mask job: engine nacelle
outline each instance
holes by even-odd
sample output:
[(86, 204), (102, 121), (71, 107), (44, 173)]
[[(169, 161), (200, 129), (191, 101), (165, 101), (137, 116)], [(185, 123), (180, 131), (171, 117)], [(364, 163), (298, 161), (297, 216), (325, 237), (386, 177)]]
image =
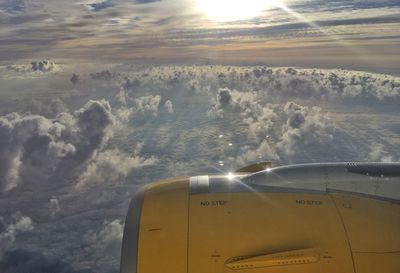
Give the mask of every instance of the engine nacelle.
[(121, 262), (121, 273), (224, 273), (228, 272), (255, 273), (399, 273), (400, 266), (400, 163), (327, 163), (323, 164), (306, 164), (272, 168), (263, 164), (244, 168), (233, 174), (225, 175), (210, 175), (178, 178), (147, 185), (136, 192), (131, 202), (125, 224)]

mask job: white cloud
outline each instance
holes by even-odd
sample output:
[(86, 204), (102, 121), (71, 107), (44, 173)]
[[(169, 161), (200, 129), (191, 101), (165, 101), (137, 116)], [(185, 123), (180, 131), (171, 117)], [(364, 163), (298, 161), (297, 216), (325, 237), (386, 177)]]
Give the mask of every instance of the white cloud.
[(372, 144), (370, 148), (371, 150), (368, 155), (368, 160), (372, 161), (373, 162), (392, 162), (396, 161), (392, 155), (388, 152), (387, 152), (382, 144)]
[(61, 113), (54, 119), (50, 119), (37, 115), (24, 115), (13, 113), (0, 117), (0, 157), (2, 164), (0, 168), (0, 184), (5, 191), (16, 187), (20, 182), (39, 183), (52, 182), (64, 179), (68, 179), (84, 168), (86, 163), (94, 156), (111, 134), (110, 127), (113, 121), (110, 105), (105, 101), (90, 101), (81, 109), (77, 111), (72, 115), (68, 113)]
[(237, 152), (238, 155), (236, 159), (241, 165), (263, 160), (271, 160), (276, 161), (284, 158), (288, 159), (293, 158), (302, 154), (304, 150), (308, 150), (307, 146), (314, 145), (320, 147), (331, 144), (333, 140), (334, 126), (325, 116), (320, 107), (302, 106), (293, 102), (288, 102), (284, 104), (271, 104), (265, 99), (264, 92), (246, 92), (232, 91), (227, 88), (218, 90), (216, 104), (212, 106), (209, 113), (215, 114), (214, 117), (221, 118), (225, 120), (232, 120), (246, 126), (245, 135), (246, 137)]
[(167, 100), (164, 105), (164, 107), (167, 113), (169, 114), (173, 114), (174, 112), (174, 110), (172, 102), (169, 100)]
[(109, 223), (108, 221), (104, 222), (100, 230), (91, 230), (86, 233), (83, 237), (83, 242), (96, 252), (100, 252), (102, 253), (105, 251), (109, 253), (112, 253), (120, 250), (120, 245), (122, 240), (123, 234), (123, 224), (121, 220), (117, 219)]
[(154, 157), (146, 158), (141, 157), (136, 153), (133, 155), (129, 155), (118, 150), (106, 150), (98, 153), (96, 156), (88, 165), (86, 169), (79, 177), (78, 182), (76, 185), (76, 189), (81, 189), (89, 185), (98, 184), (121, 183), (125, 181), (125, 179), (132, 170), (142, 167), (149, 166), (154, 164), (158, 161)]
[(21, 73), (45, 73), (56, 72), (61, 70), (60, 66), (54, 62), (50, 60), (42, 60), (40, 61), (34, 61), (29, 64), (21, 64), (11, 65), (7, 67), (10, 71), (11, 70)]
[(59, 204), (59, 200), (56, 198), (54, 197), (49, 200), (49, 207), (52, 217), (54, 217), (60, 210), (61, 209)]
[(22, 216), (18, 214), (17, 214), (13, 216), (15, 217), (15, 218), (13, 223), (9, 224), (4, 232), (0, 233), (0, 253), (6, 250), (12, 246), (18, 234), (21, 233), (33, 230), (34, 228), (33, 223), (31, 218), (26, 216)]
[(287, 155), (293, 155), (300, 149), (302, 149), (310, 145), (322, 145), (330, 143), (333, 139), (333, 126), (332, 128), (324, 116), (320, 107), (309, 107), (301, 106), (292, 102), (288, 102), (284, 107), (284, 111), (286, 118), (286, 122), (282, 127), (282, 135), (280, 140), (277, 144), (277, 150)]
[(133, 99), (133, 110), (135, 115), (143, 118), (156, 117), (158, 116), (159, 104), (160, 104), (161, 96), (157, 95), (153, 96), (154, 95), (148, 95), (150, 96), (145, 96)]

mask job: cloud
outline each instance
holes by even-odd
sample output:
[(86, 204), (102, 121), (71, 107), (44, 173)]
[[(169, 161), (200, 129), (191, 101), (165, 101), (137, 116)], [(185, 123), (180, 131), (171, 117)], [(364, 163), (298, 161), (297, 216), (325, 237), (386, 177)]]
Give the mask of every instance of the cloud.
[(89, 185), (97, 184), (116, 183), (122, 183), (131, 171), (138, 168), (153, 165), (158, 161), (154, 157), (146, 158), (141, 158), (136, 151), (134, 155), (129, 155), (118, 150), (106, 150), (99, 153), (88, 165), (85, 171), (80, 176), (76, 185), (76, 189), (81, 189)]
[(326, 118), (321, 108), (317, 107), (303, 106), (291, 101), (281, 104), (273, 104), (268, 102), (265, 98), (264, 92), (246, 92), (232, 91), (228, 88), (218, 89), (216, 104), (212, 106), (209, 112), (209, 116), (229, 121), (233, 120), (240, 126), (246, 126), (245, 135), (246, 139), (240, 140), (243, 144), (238, 147), (236, 160), (241, 164), (247, 164), (253, 162), (264, 160), (271, 160), (276, 161), (284, 159), (286, 161), (292, 158), (296, 158), (303, 154), (303, 151), (310, 151), (309, 147), (313, 145), (316, 147), (323, 147), (330, 146), (333, 142), (335, 130), (335, 125)]
[(232, 99), (231, 92), (228, 88), (221, 88), (223, 89), (219, 89), (217, 96), (219, 108), (220, 107), (222, 108), (230, 104)]
[(167, 100), (164, 105), (164, 108), (168, 114), (173, 114), (174, 112), (174, 110), (172, 102), (169, 100)]
[(173, 113), (173, 107), (172, 102), (167, 100), (164, 105), (160, 106), (162, 98), (160, 95), (149, 95), (137, 97), (132, 97), (130, 93), (126, 91), (125, 87), (121, 87), (120, 91), (116, 95), (114, 98), (114, 102), (117, 106), (115, 113), (119, 124), (118, 124), (121, 129), (125, 127), (126, 129), (126, 124), (129, 120), (133, 120), (137, 125), (144, 124), (150, 121), (154, 120), (159, 116), (159, 112), (160, 108), (166, 110), (168, 113), (171, 109)]
[(48, 60), (44, 60), (40, 61), (35, 61), (29, 64), (29, 65), (25, 64), (19, 65), (11, 65), (7, 67), (9, 70), (13, 70), (17, 72), (28, 73), (47, 73), (59, 71), (61, 69), (59, 65), (52, 61)]
[(64, 112), (68, 112), (68, 108), (62, 100), (58, 98), (54, 98), (52, 99), (48, 99), (39, 101), (39, 100), (34, 99), (29, 103), (26, 106), (24, 110), (27, 112), (34, 114), (43, 116), (49, 118), (56, 118), (57, 115)]
[(368, 160), (372, 161), (373, 162), (393, 162), (398, 161), (394, 159), (393, 155), (386, 151), (383, 145), (375, 143), (376, 144), (372, 144), (370, 148), (371, 150), (368, 155)]
[(15, 214), (14, 217), (14, 222), (8, 225), (5, 230), (4, 232), (0, 233), (0, 254), (6, 250), (11, 247), (16, 239), (16, 236), (20, 233), (31, 231), (34, 229), (32, 220), (31, 218), (26, 216), (22, 216), (19, 214)]
[[(341, 101), (356, 103), (360, 105), (372, 103), (379, 104), (383, 101), (387, 102), (400, 101), (400, 78), (390, 75), (340, 69), (304, 69), (288, 67), (280, 67), (254, 66), (250, 67), (220, 66), (182, 66), (178, 67), (168, 66), (154, 68), (150, 67), (131, 75), (126, 81), (126, 90), (151, 90), (156, 87), (163, 89), (168, 88), (180, 86), (186, 90), (199, 94), (210, 94), (210, 91), (218, 90), (219, 109), (224, 105), (222, 99), (228, 99), (229, 91), (225, 90), (226, 87), (232, 91), (237, 90), (244, 92), (263, 91), (265, 97), (274, 103), (283, 99), (296, 99), (311, 100), (315, 102), (326, 101), (336, 102)], [(230, 104), (228, 100), (224, 104)]]
[(99, 11), (106, 9), (115, 5), (113, 0), (106, 0), (104, 1), (98, 1), (88, 4), (87, 3), (87, 7), (91, 10), (96, 12)]
[(107, 252), (115, 252), (120, 250), (121, 243), (123, 235), (123, 224), (121, 220), (117, 219), (109, 223), (108, 221), (104, 222), (100, 230), (91, 230), (86, 233), (83, 237), (83, 241), (86, 246), (90, 247), (93, 251), (102, 253)]
[(17, 113), (13, 113), (0, 117), (0, 157), (2, 164), (0, 168), (0, 184), (3, 190), (9, 190), (24, 182), (36, 184), (48, 181), (67, 181), (85, 168), (87, 162), (94, 156), (111, 134), (110, 128), (113, 122), (110, 105), (107, 101), (89, 101), (82, 109), (75, 111), (73, 115), (66, 113), (61, 113), (54, 119), (50, 119), (37, 115), (21, 115)]
[[(35, 247), (35, 252), (45, 254), (48, 250), (72, 265), (71, 271), (86, 267), (96, 272), (118, 272), (122, 227), (122, 219), (131, 194), (139, 185), (165, 177), (215, 172), (215, 166), (229, 172), (241, 166), (259, 161), (272, 160), (275, 166), (293, 163), (335, 161), (395, 160), (399, 158), (398, 93), (399, 77), (357, 71), (266, 67), (181, 65), (152, 66), (127, 64), (101, 69), (95, 71), (109, 71), (118, 75), (100, 80), (93, 80), (88, 71), (74, 69), (81, 77), (81, 83), (71, 92), (66, 93), (64, 103), (59, 101), (52, 106), (49, 100), (39, 102), (50, 107), (24, 107), (31, 113), (12, 113), (0, 117), (0, 173), (2, 188), (12, 188), (0, 197), (0, 214), (6, 216), (18, 209), (35, 219), (35, 229), (29, 234), (17, 236), (12, 248)], [(70, 92), (69, 73), (63, 73), (65, 89)], [(79, 104), (88, 97), (108, 99), (92, 101), (83, 107)], [(0, 225), (0, 233), (6, 232), (8, 224)], [(36, 79), (40, 87), (47, 85), (41, 78)], [(43, 94), (51, 94), (53, 85), (47, 90), (42, 90)], [(35, 202), (31, 201), (31, 194), (35, 195)]]
[(135, 0), (136, 3), (141, 4), (145, 4), (157, 2), (159, 2), (162, 0)]
[(231, 111), (233, 106), (234, 107), (236, 103), (232, 98), (232, 91), (228, 88), (219, 88), (217, 95), (216, 103), (214, 106), (208, 113), (209, 117), (214, 115), (222, 118), (224, 110), (227, 110), (227, 108), (231, 107)]
[(26, 5), (25, 1), (21, 0), (4, 0), (0, 2), (0, 13), (3, 12), (9, 14), (15, 14), (23, 12), (26, 10)]
[(298, 151), (303, 149), (305, 150), (312, 145), (317, 145), (322, 147), (328, 143), (332, 142), (334, 129), (328, 122), (324, 116), (320, 107), (309, 107), (301, 106), (293, 102), (288, 102), (284, 107), (284, 113), (286, 117), (286, 123), (282, 128), (282, 135), (280, 140), (277, 144), (277, 149), (286, 155), (294, 155)]
[(60, 210), (61, 209), (59, 204), (59, 200), (56, 198), (54, 197), (49, 200), (49, 207), (52, 217), (54, 217)]
[(138, 98), (134, 98), (132, 101), (133, 106), (131, 108), (132, 113), (135, 120), (138, 121), (142, 122), (146, 122), (157, 117), (158, 117), (160, 103), (161, 99), (161, 95), (149, 95), (147, 96), (143, 96)]
[(23, 249), (13, 249), (5, 253), (0, 261), (0, 271), (3, 273), (24, 273), (28, 272), (33, 273), (89, 273), (93, 271), (87, 270), (76, 270), (69, 264), (58, 259), (46, 256), (36, 251), (31, 251)]
[(280, 158), (274, 146), (269, 143), (268, 140), (264, 140), (256, 147), (255, 148), (247, 145), (245, 145), (241, 148), (241, 152), (239, 156), (238, 157), (233, 160), (235, 160), (237, 165), (240, 166), (244, 166), (250, 163), (260, 162), (266, 160), (274, 162), (278, 161)]
[(110, 70), (103, 70), (103, 71), (95, 73), (91, 73), (90, 76), (93, 80), (104, 80), (108, 81), (117, 76), (117, 74), (109, 71)]
[(80, 75), (73, 73), (73, 74), (70, 79), (71, 83), (75, 85), (80, 81)]

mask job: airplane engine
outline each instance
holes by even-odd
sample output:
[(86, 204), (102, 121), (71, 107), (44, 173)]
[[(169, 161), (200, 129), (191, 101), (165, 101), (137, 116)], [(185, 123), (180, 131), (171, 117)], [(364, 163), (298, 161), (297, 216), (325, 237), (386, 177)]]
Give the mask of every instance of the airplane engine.
[(121, 273), (331, 273), (400, 273), (400, 163), (325, 163), (274, 167), (264, 164), (253, 165), (227, 175), (206, 175), (171, 179), (145, 186), (135, 193), (130, 204), (125, 224), (121, 260)]

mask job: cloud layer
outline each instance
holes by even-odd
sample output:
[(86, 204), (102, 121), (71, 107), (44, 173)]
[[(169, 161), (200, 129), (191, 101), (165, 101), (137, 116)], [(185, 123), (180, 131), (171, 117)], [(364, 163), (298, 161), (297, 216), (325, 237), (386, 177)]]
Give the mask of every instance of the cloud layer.
[[(400, 126), (399, 122), (400, 78), (389, 75), (339, 69), (305, 69), (286, 67), (248, 66), (174, 65), (155, 66), (143, 65), (108, 65), (104, 68), (97, 64), (86, 70), (78, 66), (69, 71), (32, 78), (6, 88), (0, 103), (14, 110), (0, 116), (0, 178), (1, 185), (0, 212), (0, 236), (3, 248), (0, 260), (0, 272), (25, 272), (29, 267), (32, 272), (42, 273), (44, 269), (55, 273), (74, 272), (118, 273), (121, 238), (126, 210), (132, 193), (140, 185), (167, 177), (232, 171), (247, 164), (269, 160), (275, 165), (309, 162), (338, 161), (395, 161), (400, 159), (399, 142)], [(32, 90), (41, 90), (34, 103), (20, 95), (18, 104), (14, 104), (10, 94), (28, 83)], [(74, 85), (70, 80), (72, 74), (79, 75), (79, 80)], [(21, 212), (13, 217), (15, 211)]]
[(118, 0), (105, 0), (57, 1), (39, 0), (34, 2), (23, 0), (14, 1), (2, 0), (0, 6), (2, 31), (0, 35), (1, 44), (0, 61), (10, 62), (46, 56), (71, 60), (102, 60), (123, 61), (130, 60), (150, 62), (197, 63), (253, 64), (260, 63), (281, 65), (340, 67), (397, 72), (399, 68), (398, 61), (398, 45), (400, 37), (396, 31), (400, 23), (399, 16), (400, 4), (396, 1), (380, 1), (376, 3), (357, 0), (351, 2), (342, 0), (330, 1), (286, 0), (287, 9), (266, 9), (254, 18), (232, 22), (214, 22), (192, 1), (179, 0), (167, 1), (141, 0), (134, 1)]

